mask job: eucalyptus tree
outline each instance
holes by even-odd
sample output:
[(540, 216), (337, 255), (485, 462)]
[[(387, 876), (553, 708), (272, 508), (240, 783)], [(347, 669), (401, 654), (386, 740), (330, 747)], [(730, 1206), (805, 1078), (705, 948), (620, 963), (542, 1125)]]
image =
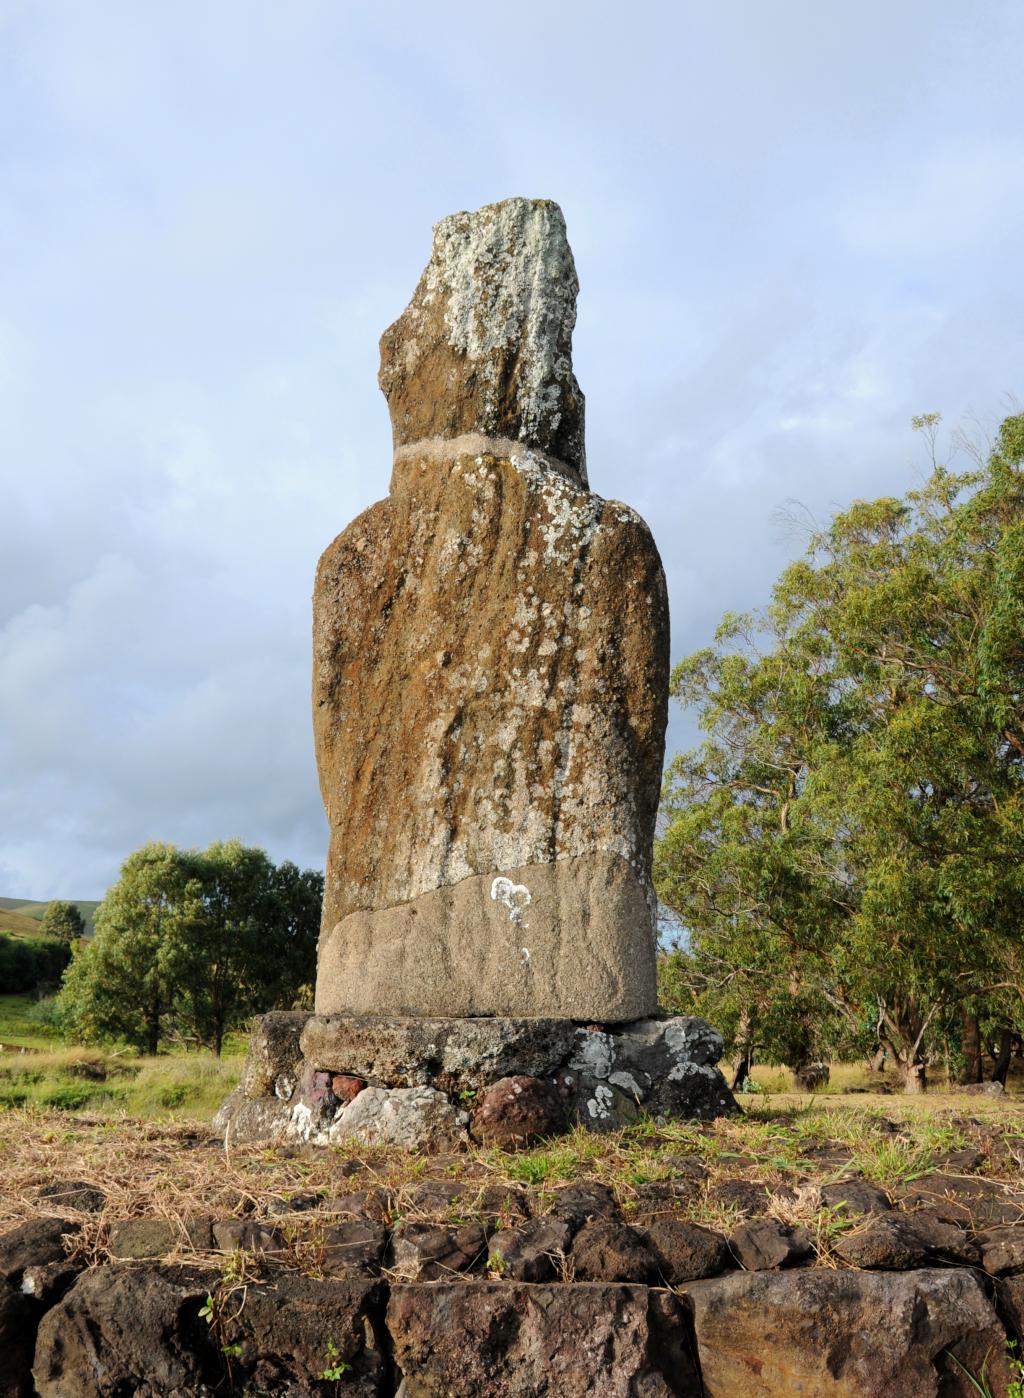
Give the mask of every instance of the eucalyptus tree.
[[(994, 1013), (1008, 1034), (1024, 1008), (1024, 796), (1024, 416), (1005, 421), (993, 450), (970, 471), (955, 473), (936, 461), (922, 487), (903, 498), (855, 503), (812, 537), (807, 553), (783, 572), (764, 613), (725, 620), (712, 646), (684, 660), (672, 677), (675, 695), (697, 709), (706, 738), (699, 748), (676, 759), (667, 773), (656, 873), (659, 896), (690, 934), (686, 979), (699, 1004), (724, 1011), (739, 1036), (764, 1031), (790, 1063), (838, 1036), (859, 1044), (872, 1034), (887, 1047), (911, 1087), (920, 1085), (936, 1029), (958, 1011)], [(915, 422), (932, 440), (937, 418)]]

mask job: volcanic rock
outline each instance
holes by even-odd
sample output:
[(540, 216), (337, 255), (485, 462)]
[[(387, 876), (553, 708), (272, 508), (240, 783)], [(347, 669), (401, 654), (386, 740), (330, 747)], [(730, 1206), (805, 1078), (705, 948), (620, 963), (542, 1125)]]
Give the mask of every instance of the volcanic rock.
[(1005, 1336), (977, 1275), (969, 1271), (928, 1269), (907, 1273), (875, 1273), (822, 1269), (739, 1273), (686, 1286), (684, 1299), (692, 1312), (705, 1398), (776, 1398), (783, 1394), (833, 1394), (840, 1398), (875, 1398), (884, 1391), (903, 1398), (936, 1398), (937, 1394), (970, 1396), (976, 1389), (964, 1374), (985, 1374), (992, 1393), (1004, 1393), (1009, 1377), (1005, 1356)]
[(795, 1265), (808, 1259), (813, 1254), (813, 1247), (804, 1230), (792, 1227), (773, 1218), (767, 1217), (745, 1222), (735, 1229), (729, 1239), (729, 1250), (746, 1271), (762, 1271)]
[(658, 1263), (642, 1238), (634, 1229), (622, 1223), (607, 1219), (597, 1219), (585, 1225), (578, 1233), (573, 1244), (570, 1261), (574, 1276), (582, 1281), (603, 1282), (631, 1282), (648, 1283), (656, 1277)]
[(488, 1269), (505, 1280), (535, 1283), (553, 1280), (561, 1274), (572, 1237), (572, 1230), (566, 1220), (550, 1216), (543, 1216), (529, 1221), (514, 1229), (505, 1229), (494, 1234), (490, 1241), (488, 1260)]
[(466, 1271), (485, 1260), (487, 1244), (485, 1232), (478, 1224), (448, 1228), (428, 1222), (403, 1222), (394, 1230), (391, 1240), (388, 1263), (392, 1275), (401, 1279), (431, 1281)]
[(605, 1024), (638, 1019), (656, 1008), (651, 847), (659, 795), (667, 708), (668, 622), (664, 574), (650, 532), (634, 511), (587, 490), (583, 450), (583, 410), (570, 359), (577, 282), (561, 213), (549, 202), (516, 199), (441, 221), (432, 257), (408, 309), (383, 337), (380, 383), (389, 401), (396, 451), (389, 497), (364, 513), (331, 544), (319, 564), (314, 601), (314, 716), (318, 766), (331, 834), (316, 993), (317, 1013), (556, 1016)]
[(644, 1231), (645, 1240), (655, 1256), (665, 1282), (673, 1286), (717, 1275), (733, 1266), (727, 1239), (720, 1233), (680, 1219), (659, 1218)]
[(677, 1339), (684, 1332), (675, 1298), (631, 1284), (528, 1285), (503, 1282), (467, 1284), (457, 1281), (393, 1286), (387, 1316), (397, 1366), (409, 1398), (533, 1398), (541, 1393), (562, 1398), (697, 1398), (702, 1388)]
[(474, 1111), (471, 1120), (471, 1135), (481, 1143), (513, 1150), (525, 1147), (565, 1129), (567, 1123), (564, 1107), (551, 1084), (530, 1076), (517, 1075), (502, 1079), (487, 1090)]

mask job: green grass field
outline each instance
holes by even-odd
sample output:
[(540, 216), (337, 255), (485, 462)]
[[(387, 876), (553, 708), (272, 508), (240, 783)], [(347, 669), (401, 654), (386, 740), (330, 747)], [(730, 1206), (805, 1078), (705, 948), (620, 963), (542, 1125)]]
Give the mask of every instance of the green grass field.
[(247, 1038), (244, 1034), (229, 1034), (221, 1060), (206, 1051), (170, 1052), (153, 1057), (140, 1056), (129, 1050), (112, 1050), (63, 1044), (48, 1015), (48, 1001), (37, 1002), (32, 995), (0, 996), (0, 1109), (16, 1107), (47, 1108), (104, 1117), (128, 1117), (152, 1119), (200, 1119), (211, 1116), (239, 1080)]
[(48, 1001), (39, 1002), (34, 994), (0, 995), (0, 1045), (5, 1050), (11, 1049), (48, 1050), (59, 1045), (59, 1037), (55, 1028), (48, 1018)]

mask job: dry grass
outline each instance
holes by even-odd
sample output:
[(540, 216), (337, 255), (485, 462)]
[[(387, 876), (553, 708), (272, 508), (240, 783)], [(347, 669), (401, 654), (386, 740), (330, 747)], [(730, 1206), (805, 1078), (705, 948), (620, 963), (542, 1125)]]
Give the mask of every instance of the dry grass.
[[(941, 1164), (948, 1151), (974, 1147), (987, 1155), (984, 1174), (1019, 1185), (1024, 1142), (1024, 1105), (958, 1098), (955, 1109), (929, 1101), (815, 1099), (808, 1105), (769, 1105), (762, 1100), (743, 1119), (655, 1126), (652, 1122), (601, 1137), (579, 1130), (539, 1148), (516, 1155), (480, 1150), (437, 1158), (397, 1151), (233, 1145), (226, 1151), (202, 1122), (150, 1122), (30, 1109), (0, 1111), (0, 1233), (29, 1218), (47, 1214), (73, 1218), (84, 1230), (76, 1246), (90, 1263), (105, 1260), (111, 1220), (137, 1217), (162, 1218), (176, 1227), (180, 1243), (177, 1256), (224, 1269), (225, 1255), (194, 1253), (185, 1226), (192, 1217), (279, 1217), (287, 1223), (284, 1262), (315, 1275), (321, 1226), (334, 1214), (326, 1205), (346, 1194), (374, 1189), (384, 1221), (429, 1216), (416, 1202), (418, 1187), (428, 1180), (462, 1181), (465, 1192), (429, 1217), (452, 1224), (480, 1221), (483, 1189), (497, 1185), (511, 1189), (505, 1223), (515, 1221), (517, 1189), (529, 1193), (534, 1210), (545, 1208), (559, 1187), (592, 1179), (608, 1184), (630, 1218), (648, 1187), (692, 1176), (683, 1157), (698, 1157), (706, 1174), (690, 1199), (672, 1207), (678, 1216), (728, 1232), (740, 1219), (740, 1210), (716, 1194), (722, 1182), (743, 1180), (765, 1187), (764, 1211), (808, 1230), (827, 1264), (832, 1241), (849, 1225), (839, 1212), (821, 1207), (821, 1184), (853, 1171), (892, 1189)], [(39, 1197), (41, 1187), (69, 1180), (93, 1185), (107, 1196), (100, 1213), (85, 1213)], [(289, 1215), (289, 1200), (297, 1195), (319, 1197), (319, 1206)]]

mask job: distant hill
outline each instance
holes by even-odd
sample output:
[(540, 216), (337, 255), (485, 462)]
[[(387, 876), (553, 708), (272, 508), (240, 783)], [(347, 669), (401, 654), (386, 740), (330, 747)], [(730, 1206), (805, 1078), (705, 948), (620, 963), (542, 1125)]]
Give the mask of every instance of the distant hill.
[[(15, 936), (39, 936), (40, 925), (48, 903), (16, 898), (0, 897), (0, 931), (5, 931)], [(94, 915), (100, 900), (72, 900), (82, 915), (86, 925), (86, 936), (92, 935)]]

